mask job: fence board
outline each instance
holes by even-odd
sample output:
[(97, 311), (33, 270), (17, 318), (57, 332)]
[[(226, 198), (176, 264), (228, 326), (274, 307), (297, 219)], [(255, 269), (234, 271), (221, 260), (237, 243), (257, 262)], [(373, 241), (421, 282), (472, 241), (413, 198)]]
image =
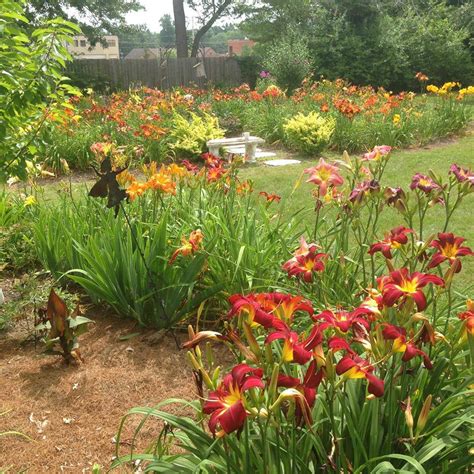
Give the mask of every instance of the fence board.
[[(233, 58), (220, 57), (203, 59), (189, 58), (173, 58), (120, 60), (116, 59), (111, 60), (101, 59), (83, 59), (72, 62), (67, 71), (84, 81), (91, 80), (108, 82), (114, 89), (125, 89), (141, 85), (163, 89), (167, 89), (179, 86), (188, 86), (194, 84), (203, 87), (212, 84), (232, 86), (241, 84), (241, 73), (239, 63)], [(201, 61), (203, 65), (206, 75), (201, 77), (197, 73), (202, 70)]]

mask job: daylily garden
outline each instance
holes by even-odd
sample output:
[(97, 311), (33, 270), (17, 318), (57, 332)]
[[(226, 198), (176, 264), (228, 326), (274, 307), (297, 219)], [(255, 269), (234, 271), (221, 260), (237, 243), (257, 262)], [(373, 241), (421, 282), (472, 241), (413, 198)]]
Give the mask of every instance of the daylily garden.
[[(450, 82), (434, 86), (422, 72), (417, 74), (421, 92), (393, 92), (370, 86), (356, 86), (342, 80), (307, 80), (291, 94), (274, 85), (266, 72), (255, 87), (161, 90), (146, 88), (101, 95), (91, 90), (67, 90), (66, 96), (42, 110), (34, 139), (25, 139), (32, 127), (13, 125), (2, 146), (14, 149), (12, 163), (24, 172), (10, 173), (0, 196), (0, 263), (3, 275), (0, 308), (0, 346), (5, 352), (2, 387), (19, 397), (26, 387), (44, 403), (45, 417), (27, 416), (38, 432), (23, 433), (23, 426), (0, 428), (0, 443), (22, 443), (22, 453), (49, 444), (48, 416), (66, 408), (95, 412), (103, 424), (103, 407), (73, 396), (84, 385), (91, 394), (104, 385), (119, 416), (107, 415), (105, 423), (115, 433), (102, 458), (85, 453), (81, 472), (109, 472), (303, 473), (469, 472), (472, 462), (474, 324), (473, 261), (474, 145), (471, 128), (473, 86)], [(207, 152), (206, 141), (244, 132), (263, 137), (278, 157), (297, 157), (301, 163), (277, 169), (233, 153), (219, 157)], [(95, 357), (84, 342), (105, 316), (107, 324), (98, 339), (125, 323), (126, 331), (101, 342), (98, 351), (108, 354), (103, 373), (125, 360), (115, 350), (123, 342), (136, 361), (117, 377), (88, 386), (88, 362)], [(132, 378), (142, 369), (144, 345), (133, 345), (133, 339), (152, 333), (152, 347), (184, 358), (165, 359), (162, 351), (151, 371), (169, 371), (159, 390), (148, 392)], [(81, 445), (91, 439), (98, 445), (107, 435), (91, 416), (74, 447), (82, 456)], [(16, 466), (18, 444), (7, 446), (0, 470), (27, 470), (23, 456)], [(36, 367), (25, 374), (18, 366), (28, 353)], [(47, 455), (62, 457), (63, 446), (55, 445)], [(80, 374), (63, 398), (59, 388), (76, 378)], [(142, 407), (132, 404), (139, 392), (145, 392)], [(73, 427), (76, 419), (62, 416), (62, 424)], [(117, 401), (113, 394), (121, 387), (128, 393)]]

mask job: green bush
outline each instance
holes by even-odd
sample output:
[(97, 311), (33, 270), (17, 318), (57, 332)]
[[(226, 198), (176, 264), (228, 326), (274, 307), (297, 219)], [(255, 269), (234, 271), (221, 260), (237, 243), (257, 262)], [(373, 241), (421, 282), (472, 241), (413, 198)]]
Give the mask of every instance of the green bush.
[(331, 118), (325, 118), (315, 112), (307, 114), (299, 113), (284, 123), (285, 141), (290, 147), (307, 154), (316, 154), (323, 150), (328, 144), (335, 129), (335, 119)]
[(65, 47), (80, 30), (76, 25), (61, 19), (49, 20), (32, 29), (24, 15), (25, 1), (3, 0), (0, 5), (0, 29), (1, 35), (0, 58), (0, 68), (3, 72), (0, 87), (0, 153), (2, 157), (0, 165), (0, 180), (4, 180), (9, 176), (26, 177), (26, 160), (34, 160), (41, 142), (39, 133), (45, 122), (45, 118), (55, 110), (58, 104), (64, 101), (68, 93), (77, 93), (75, 89), (68, 84), (62, 72), (66, 62), (72, 58)]
[(217, 118), (209, 114), (205, 113), (201, 115), (194, 113), (190, 113), (189, 119), (177, 113), (173, 117), (172, 125), (168, 137), (171, 150), (178, 156), (194, 156), (199, 155), (205, 151), (206, 143), (208, 140), (220, 138), (224, 137), (224, 131), (219, 128)]
[(278, 41), (269, 46), (265, 53), (263, 61), (264, 69), (268, 70), (281, 88), (287, 89), (290, 93), (298, 87), (304, 79), (308, 77), (312, 72), (312, 68), (309, 50), (305, 38), (295, 32), (292, 32), (283, 37)]

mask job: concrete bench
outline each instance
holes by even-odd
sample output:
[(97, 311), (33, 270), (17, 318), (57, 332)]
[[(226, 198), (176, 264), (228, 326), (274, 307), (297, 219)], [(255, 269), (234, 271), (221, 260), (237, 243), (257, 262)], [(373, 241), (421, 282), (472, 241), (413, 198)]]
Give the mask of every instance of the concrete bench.
[(208, 140), (207, 145), (211, 154), (216, 156), (220, 156), (219, 153), (221, 147), (230, 146), (245, 145), (245, 155), (249, 162), (255, 162), (257, 145), (262, 144), (265, 142), (262, 138), (252, 136), (248, 133), (244, 133), (242, 137), (228, 138)]

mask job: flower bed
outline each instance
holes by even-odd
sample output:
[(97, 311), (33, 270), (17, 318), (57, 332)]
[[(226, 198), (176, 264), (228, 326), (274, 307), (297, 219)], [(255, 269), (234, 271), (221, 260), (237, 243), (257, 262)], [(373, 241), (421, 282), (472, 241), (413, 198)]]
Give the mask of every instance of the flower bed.
[(229, 91), (188, 89), (165, 92), (147, 88), (103, 97), (93, 94), (72, 100), (62, 112), (51, 116), (43, 139), (53, 144), (42, 157), (50, 167), (57, 169), (72, 167), (87, 168), (94, 158), (90, 147), (97, 142), (111, 142), (122, 151), (124, 162), (132, 160), (162, 161), (174, 158), (193, 158), (205, 151), (206, 140), (222, 137), (225, 132), (232, 135), (245, 130), (261, 136), (271, 143), (279, 142), (291, 149), (311, 154), (317, 153), (326, 147), (336, 150), (364, 151), (380, 143), (398, 147), (423, 143), (457, 132), (467, 124), (471, 115), (469, 102), (473, 91), (472, 86), (461, 89), (459, 84), (449, 83), (440, 88), (429, 86), (429, 94), (401, 93), (395, 95), (382, 89), (353, 86), (340, 80), (333, 82), (324, 80), (316, 83), (305, 82), (290, 98), (275, 86), (264, 86), (259, 90), (252, 90), (245, 85)]

